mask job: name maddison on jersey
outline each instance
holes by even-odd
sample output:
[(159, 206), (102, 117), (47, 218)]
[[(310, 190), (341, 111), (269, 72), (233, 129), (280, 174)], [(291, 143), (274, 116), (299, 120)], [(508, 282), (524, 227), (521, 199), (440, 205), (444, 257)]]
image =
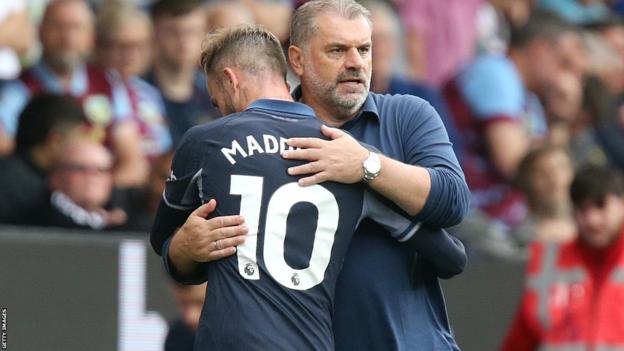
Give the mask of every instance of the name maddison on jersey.
[(244, 158), (257, 154), (261, 154), (265, 153), (269, 154), (276, 153), (282, 153), (286, 150), (292, 150), (299, 149), (287, 145), (287, 139), (282, 137), (278, 137), (271, 135), (263, 134), (261, 140), (257, 140), (254, 136), (250, 135), (246, 136), (244, 141), (232, 140), (231, 144), (231, 148), (224, 147), (220, 150), (227, 160), (233, 165), (237, 162), (235, 158), (241, 157)]

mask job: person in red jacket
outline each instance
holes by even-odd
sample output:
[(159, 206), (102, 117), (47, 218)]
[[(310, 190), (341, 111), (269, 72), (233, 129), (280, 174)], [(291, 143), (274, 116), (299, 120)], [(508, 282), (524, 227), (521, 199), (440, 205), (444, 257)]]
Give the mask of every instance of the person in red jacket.
[(590, 166), (579, 170), (571, 186), (571, 196), (574, 207), (574, 219), (578, 228), (578, 237), (569, 243), (561, 244), (535, 243), (531, 248), (527, 271), (526, 287), (521, 303), (501, 349), (505, 351), (540, 350), (624, 350), (624, 234), (624, 179), (618, 171), (602, 167)]

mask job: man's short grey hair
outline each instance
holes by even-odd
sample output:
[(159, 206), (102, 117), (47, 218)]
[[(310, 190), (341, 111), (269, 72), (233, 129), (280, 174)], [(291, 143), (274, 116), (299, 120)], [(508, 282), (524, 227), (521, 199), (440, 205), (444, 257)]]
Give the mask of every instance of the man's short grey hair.
[(354, 19), (360, 17), (364, 17), (372, 29), (372, 23), (370, 17), (370, 13), (365, 7), (353, 0), (312, 0), (304, 4), (297, 9), (294, 14), (291, 22), (290, 33), (290, 44), (296, 46), (301, 47), (306, 44), (316, 31), (319, 25), (315, 20), (320, 15), (328, 13), (334, 15), (340, 16), (347, 19)]
[(264, 72), (272, 72), (278, 74), (286, 80), (287, 64), (280, 42), (275, 35), (260, 25), (241, 25), (233, 27), (219, 29), (207, 35), (204, 40), (200, 63), (205, 73), (211, 75), (228, 66), (236, 67), (254, 75), (260, 74)]

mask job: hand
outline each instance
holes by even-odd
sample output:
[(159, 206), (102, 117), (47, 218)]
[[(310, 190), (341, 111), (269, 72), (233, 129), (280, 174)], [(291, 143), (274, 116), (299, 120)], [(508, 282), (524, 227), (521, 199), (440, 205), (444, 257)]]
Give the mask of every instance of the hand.
[(172, 259), (182, 256), (184, 261), (191, 260), (195, 262), (208, 262), (216, 260), (232, 255), (236, 253), (236, 246), (243, 243), (245, 234), (247, 234), (248, 229), (244, 224), (244, 216), (238, 215), (217, 217), (207, 220), (206, 217), (216, 209), (216, 201), (211, 199), (208, 203), (204, 204), (191, 213), (186, 221), (173, 237), (169, 250), (169, 254)]
[(323, 125), (320, 131), (332, 140), (325, 140), (318, 138), (288, 138), (288, 145), (302, 149), (285, 151), (282, 155), (285, 159), (304, 160), (311, 162), (300, 166), (292, 167), (287, 170), (290, 175), (314, 174), (299, 180), (300, 185), (307, 186), (327, 181), (333, 181), (348, 184), (359, 182), (363, 177), (362, 163), (368, 158), (369, 151), (350, 135), (341, 130)]

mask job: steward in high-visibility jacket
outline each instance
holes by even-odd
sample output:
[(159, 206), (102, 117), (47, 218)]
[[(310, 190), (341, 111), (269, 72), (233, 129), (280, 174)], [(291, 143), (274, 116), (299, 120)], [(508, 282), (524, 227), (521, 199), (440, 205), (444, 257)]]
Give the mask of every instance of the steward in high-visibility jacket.
[(531, 248), (527, 271), (526, 287), (521, 304), (502, 348), (503, 351), (541, 350), (548, 351), (609, 351), (624, 350), (624, 234), (622, 227), (617, 238), (607, 247), (599, 249), (588, 246), (579, 238), (566, 244), (544, 243), (536, 243)]

